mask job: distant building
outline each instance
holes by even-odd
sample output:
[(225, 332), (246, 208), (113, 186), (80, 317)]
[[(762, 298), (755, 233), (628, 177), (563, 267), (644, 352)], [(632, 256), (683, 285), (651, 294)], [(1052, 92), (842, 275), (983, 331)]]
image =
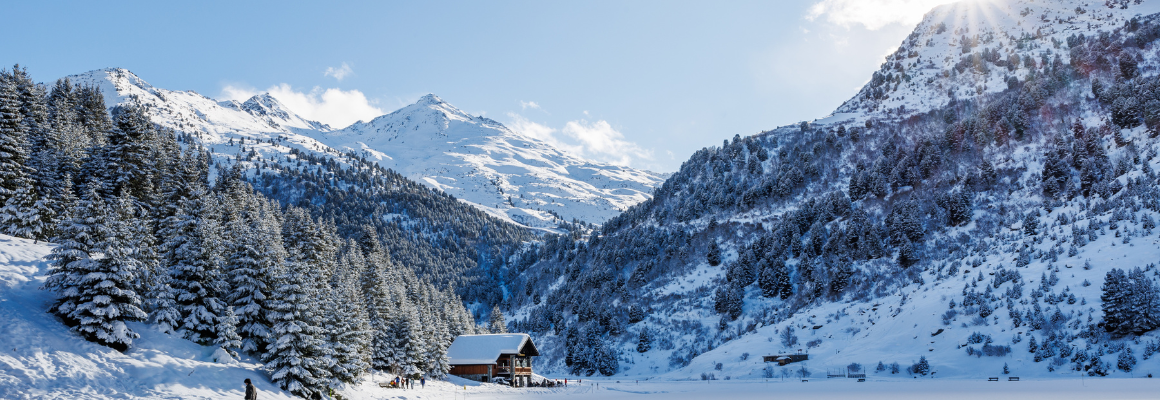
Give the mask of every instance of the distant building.
[(526, 386), (531, 382), (532, 368), (532, 357), (540, 355), (529, 335), (522, 333), (509, 333), (505, 334), (461, 335), (457, 337), (449, 348), (447, 353), (451, 367), (450, 374), (468, 379), (483, 382), (490, 382), (499, 376), (508, 379), (512, 386)]
[(808, 354), (798, 353), (800, 354), (775, 355), (763, 356), (763, 361), (768, 363), (771, 362), (776, 362), (779, 366), (784, 366), (791, 363), (808, 360)]

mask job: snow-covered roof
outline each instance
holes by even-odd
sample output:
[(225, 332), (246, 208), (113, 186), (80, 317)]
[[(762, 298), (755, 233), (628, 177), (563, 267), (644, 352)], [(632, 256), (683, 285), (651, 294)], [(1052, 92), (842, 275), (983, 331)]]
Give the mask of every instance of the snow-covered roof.
[(494, 364), (502, 354), (522, 354), (534, 356), (539, 356), (538, 351), (528, 335), (523, 333), (508, 333), (504, 334), (464, 335), (458, 336), (447, 350), (447, 354), (451, 365)]

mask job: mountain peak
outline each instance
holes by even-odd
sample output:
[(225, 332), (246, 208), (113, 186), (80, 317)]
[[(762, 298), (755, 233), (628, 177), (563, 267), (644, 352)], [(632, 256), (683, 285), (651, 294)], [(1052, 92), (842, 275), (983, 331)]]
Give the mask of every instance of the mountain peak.
[(423, 96), (414, 104), (421, 105), (435, 105), (446, 104), (446, 102), (436, 95), (430, 93)]
[(249, 99), (242, 103), (241, 108), (246, 111), (259, 116), (271, 116), (283, 119), (288, 119), (290, 114), (282, 103), (268, 93), (262, 93), (253, 96)]

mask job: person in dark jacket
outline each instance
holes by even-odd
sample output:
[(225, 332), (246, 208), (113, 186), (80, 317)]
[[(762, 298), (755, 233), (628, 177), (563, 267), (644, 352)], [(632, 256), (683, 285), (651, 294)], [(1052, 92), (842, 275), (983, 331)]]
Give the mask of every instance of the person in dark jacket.
[(246, 386), (246, 390), (244, 400), (257, 400), (257, 390), (252, 384), (251, 380), (247, 378), (244, 382)]

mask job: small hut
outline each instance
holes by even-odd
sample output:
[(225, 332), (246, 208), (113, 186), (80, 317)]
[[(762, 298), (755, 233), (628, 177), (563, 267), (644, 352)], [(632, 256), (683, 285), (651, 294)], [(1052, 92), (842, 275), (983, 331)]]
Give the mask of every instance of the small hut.
[(505, 334), (461, 335), (457, 337), (449, 348), (447, 353), (451, 367), (450, 374), (468, 379), (488, 383), (498, 377), (506, 378), (512, 386), (527, 386), (531, 381), (533, 356), (540, 356), (529, 335), (522, 333), (507, 333)]

